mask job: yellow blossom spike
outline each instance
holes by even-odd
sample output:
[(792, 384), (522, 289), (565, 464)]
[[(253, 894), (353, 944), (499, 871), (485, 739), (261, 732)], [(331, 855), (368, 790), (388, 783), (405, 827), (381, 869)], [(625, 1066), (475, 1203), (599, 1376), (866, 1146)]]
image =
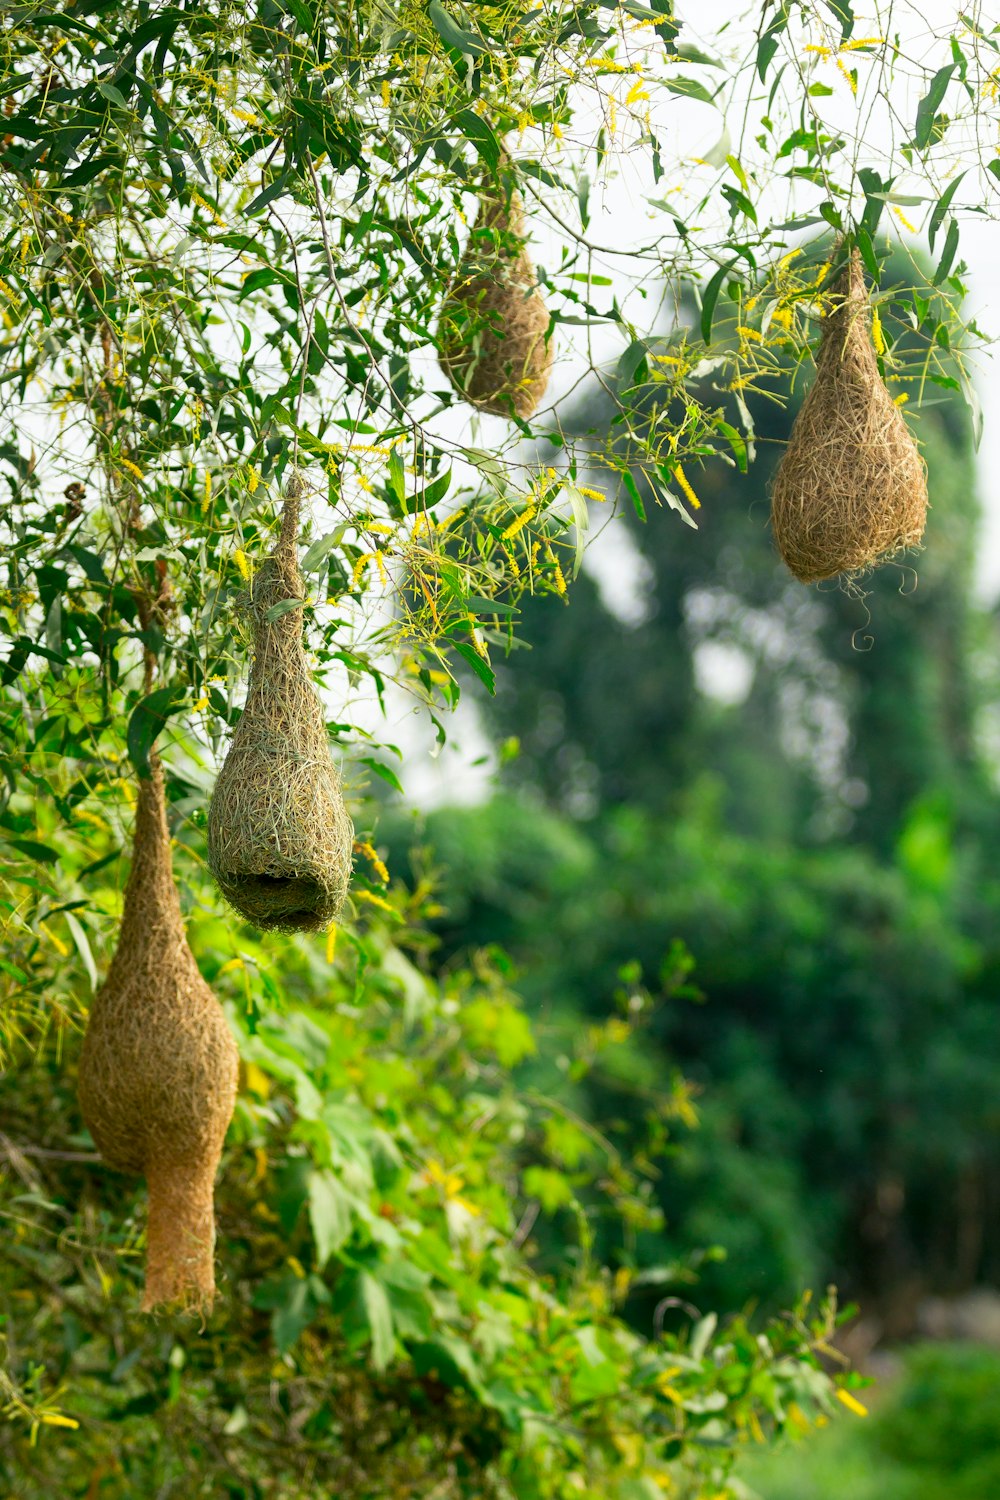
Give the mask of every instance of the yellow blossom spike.
[(501, 534), (501, 540), (508, 541), (517, 535), (530, 521), (536, 513), (537, 507), (534, 503), (530, 503), (526, 508)]
[(881, 356), (885, 354), (886, 350), (886, 344), (882, 325), (878, 310), (874, 308), (872, 314), (872, 337), (874, 346), (878, 355)]
[(701, 503), (687, 478), (681, 465), (673, 466), (672, 473), (674, 478), (691, 505), (696, 509), (701, 509)]
[(849, 85), (854, 95), (857, 95), (857, 81), (840, 56), (837, 56), (835, 60), (838, 69)]
[(389, 884), (389, 871), (370, 842), (355, 840), (353, 846), (355, 852), (363, 854), (372, 866), (381, 883), (387, 885)]
[(836, 1398), (852, 1413), (863, 1418), (869, 1415), (868, 1409), (850, 1392), (843, 1388), (836, 1390)]

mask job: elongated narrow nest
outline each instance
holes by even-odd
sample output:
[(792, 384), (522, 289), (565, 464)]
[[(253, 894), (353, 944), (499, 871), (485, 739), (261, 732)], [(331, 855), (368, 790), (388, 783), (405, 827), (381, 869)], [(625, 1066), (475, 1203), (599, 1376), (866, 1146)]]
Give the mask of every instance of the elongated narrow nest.
[(499, 188), (483, 195), (474, 230), (445, 300), (438, 331), (441, 364), (457, 392), (475, 408), (497, 415), (527, 419), (537, 410), (547, 389), (553, 354), (549, 333), (550, 319), (531, 259), (524, 248), (525, 228), (523, 202), (515, 190), (507, 197)]
[(146, 1176), (149, 1196), (144, 1311), (171, 1304), (206, 1310), (215, 1296), (213, 1184), (237, 1092), (238, 1053), (216, 997), (203, 980), (187, 942), (172, 870), (162, 770), (154, 759), (151, 777), (140, 782), (131, 869), (126, 888), (119, 942), (105, 982), (92, 1003), (79, 1069), (79, 1097), (83, 1116), (105, 1161), (114, 1168)]
[(922, 541), (928, 503), (924, 464), (902, 415), (882, 381), (870, 335), (870, 311), (860, 259), (855, 251), (837, 284), (833, 309), (824, 319), (814, 384), (803, 402), (773, 484), (771, 516), (777, 546), (789, 570), (804, 583), (828, 579), (840, 573), (856, 574)]
[(338, 915), (346, 896), (352, 867), (353, 825), (345, 807), (340, 779), (332, 758), (323, 707), (314, 688), (302, 644), (304, 583), (296, 557), (300, 492), (296, 479), (286, 493), (279, 541), (253, 582), (251, 595), (254, 647), (247, 701), (216, 784), (208, 819), (208, 861), (223, 895), (238, 912), (260, 929), (322, 930)]

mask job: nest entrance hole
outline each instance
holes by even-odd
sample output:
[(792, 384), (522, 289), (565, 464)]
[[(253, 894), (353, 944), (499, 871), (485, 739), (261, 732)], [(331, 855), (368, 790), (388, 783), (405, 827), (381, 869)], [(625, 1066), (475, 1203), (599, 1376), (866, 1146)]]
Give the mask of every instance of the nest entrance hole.
[(282, 927), (295, 930), (312, 930), (322, 923), (322, 914), (328, 902), (328, 894), (319, 882), (307, 876), (286, 876), (263, 873), (259, 874), (229, 873), (222, 872), (229, 888), (240, 895), (243, 909), (248, 912), (252, 910), (272, 922), (279, 921)]

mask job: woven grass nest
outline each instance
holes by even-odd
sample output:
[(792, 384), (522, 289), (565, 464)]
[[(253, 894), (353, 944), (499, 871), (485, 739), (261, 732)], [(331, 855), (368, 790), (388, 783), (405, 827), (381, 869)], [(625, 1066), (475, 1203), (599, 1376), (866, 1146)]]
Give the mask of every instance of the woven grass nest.
[(554, 350), (547, 336), (550, 320), (531, 259), (524, 248), (525, 220), (522, 200), (516, 190), (506, 194), (498, 189), (484, 193), (471, 238), (448, 292), (441, 315), (439, 341), (441, 363), (453, 386), (467, 402), (485, 412), (528, 419), (537, 409), (547, 388)]
[(835, 287), (835, 304), (823, 323), (815, 381), (804, 401), (773, 483), (771, 515), (776, 544), (790, 571), (803, 582), (820, 581), (842, 573), (855, 574), (920, 542), (924, 532), (928, 502), (924, 464), (906, 424), (880, 376), (871, 340), (869, 304), (860, 260), (856, 249)]
[(268, 619), (269, 611), (289, 600), (302, 600), (305, 590), (296, 555), (301, 487), (294, 478), (286, 493), (278, 543), (252, 583), (251, 599), (254, 633), (254, 650), (247, 700), (215, 787), (208, 818), (208, 861), (224, 897), (245, 918), (260, 929), (321, 930), (335, 918), (343, 905), (351, 873), (353, 830), (330, 749), (323, 707), (313, 686), (302, 643), (303, 609), (296, 607)]
[(146, 1177), (149, 1197), (144, 1311), (169, 1303), (206, 1310), (215, 1295), (213, 1184), (237, 1091), (238, 1053), (218, 1002), (200, 974), (187, 942), (172, 870), (162, 770), (154, 758), (151, 776), (139, 784), (132, 865), (126, 888), (119, 941), (105, 982), (92, 1003), (79, 1069), (79, 1098), (83, 1116), (107, 1164)]

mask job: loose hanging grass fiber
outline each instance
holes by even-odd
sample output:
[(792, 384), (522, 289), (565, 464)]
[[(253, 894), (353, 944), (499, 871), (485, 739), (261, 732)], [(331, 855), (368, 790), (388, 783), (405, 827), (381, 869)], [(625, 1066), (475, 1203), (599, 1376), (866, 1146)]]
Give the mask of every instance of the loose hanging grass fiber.
[(548, 334), (550, 319), (532, 263), (524, 247), (525, 221), (521, 195), (498, 188), (484, 192), (472, 235), (444, 303), (439, 330), (441, 364), (454, 387), (472, 406), (495, 415), (527, 419), (537, 410), (547, 388), (553, 353)]
[(304, 598), (305, 589), (296, 554), (301, 486), (296, 476), (286, 490), (279, 538), (272, 554), (252, 583), (251, 602), (254, 630), (254, 650), (247, 701), (216, 784), (208, 819), (208, 861), (224, 897), (249, 921), (261, 929), (320, 930), (340, 913), (351, 874), (353, 831), (329, 745), (323, 707), (314, 689), (302, 643), (303, 619), (301, 604), (279, 608)]
[(856, 249), (836, 286), (834, 307), (824, 320), (814, 382), (801, 407), (773, 484), (771, 515), (776, 544), (790, 571), (803, 583), (827, 579), (840, 573), (855, 574), (921, 541), (928, 503), (925, 468), (911, 433), (882, 380), (870, 336), (870, 311), (860, 259)]
[(172, 872), (162, 769), (154, 755), (149, 778), (140, 780), (131, 870), (126, 888), (119, 941), (106, 980), (92, 1003), (79, 1069), (79, 1097), (83, 1116), (107, 1164), (146, 1177), (149, 1196), (144, 1311), (171, 1303), (206, 1311), (215, 1296), (213, 1184), (237, 1091), (238, 1053), (217, 1000), (201, 976), (188, 944)]

